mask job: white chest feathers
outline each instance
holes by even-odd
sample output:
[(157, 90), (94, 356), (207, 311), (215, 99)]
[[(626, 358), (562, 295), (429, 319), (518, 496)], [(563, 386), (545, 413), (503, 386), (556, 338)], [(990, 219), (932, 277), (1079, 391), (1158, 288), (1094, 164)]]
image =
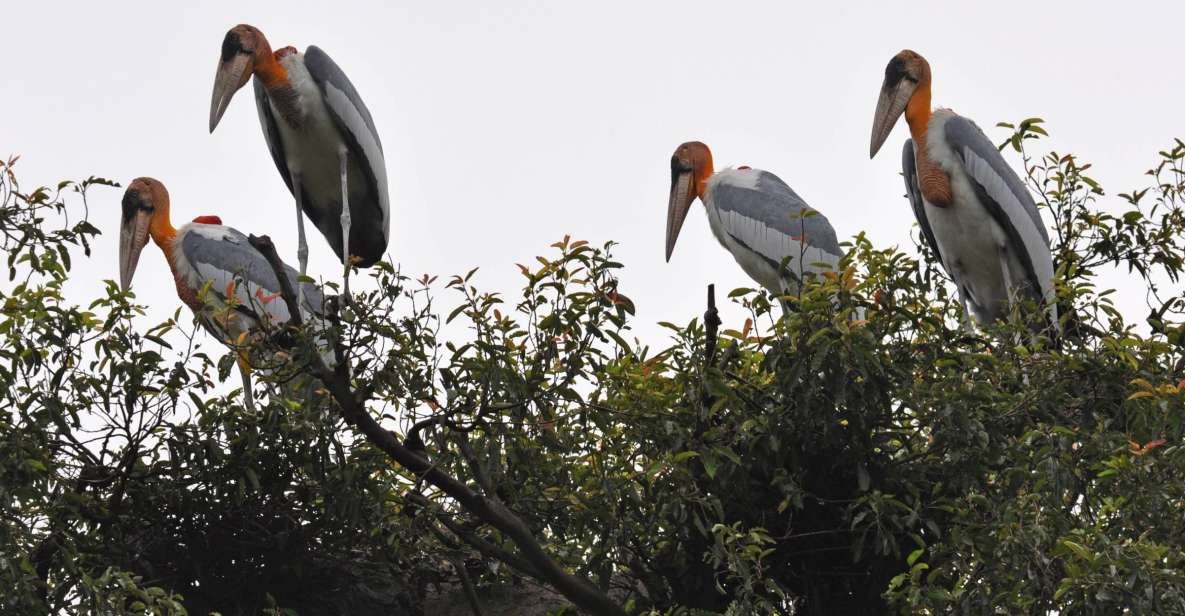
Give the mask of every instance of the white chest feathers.
[[(288, 72), (290, 84), (297, 94), (302, 120), (297, 128), (283, 121), (277, 122), (288, 168), (302, 177), (302, 183), (313, 195), (314, 200), (321, 202), (340, 200), (340, 156), (346, 149), (346, 142), (326, 107), (322, 92), (306, 68), (303, 54), (293, 53), (282, 57), (280, 62)], [(269, 102), (276, 117), (281, 118), (282, 114), (273, 101)]]

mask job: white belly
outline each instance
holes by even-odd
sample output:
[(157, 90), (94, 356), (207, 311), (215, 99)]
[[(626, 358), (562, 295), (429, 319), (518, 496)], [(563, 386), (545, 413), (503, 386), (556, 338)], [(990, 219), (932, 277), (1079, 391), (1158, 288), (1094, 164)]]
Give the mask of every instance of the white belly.
[(988, 213), (976, 204), (970, 204), (955, 197), (955, 202), (947, 208), (935, 207), (926, 202), (925, 209), (945, 265), (949, 269), (981, 298), (991, 293), (976, 292), (975, 289), (986, 292), (993, 283), (1003, 283), (999, 263), (999, 248), (995, 240), (996, 234), (994, 228), (998, 226)]
[[(341, 203), (340, 154), (344, 149), (345, 141), (326, 110), (319, 91), (311, 79), (298, 80), (291, 72), (293, 84), (301, 95), (301, 104), (305, 111), (303, 124), (298, 128), (291, 127), (287, 122), (281, 121), (277, 123), (288, 167), (302, 176), (302, 182), (314, 203)], [(282, 118), (281, 112), (269, 100), (274, 116)]]
[[(295, 53), (280, 60), (288, 72), (289, 81), (300, 96), (300, 105), (302, 112), (302, 122), (299, 128), (290, 127), (288, 122), (280, 121), (276, 122), (288, 164), (288, 168), (301, 175), (301, 182), (313, 204), (337, 204), (340, 208), (341, 198), (341, 155), (346, 149), (346, 141), (325, 106), (320, 90), (306, 69), (302, 54)], [(270, 100), (271, 112), (278, 118), (284, 117)], [(355, 181), (353, 172), (347, 181)]]
[[(977, 317), (982, 321), (996, 320), (1006, 314), (1010, 288), (1024, 288), (1027, 283), (1023, 266), (1016, 255), (1004, 248), (1007, 244), (1005, 232), (980, 202), (965, 173), (955, 168), (950, 174), (954, 199), (950, 207), (942, 208), (925, 203), (925, 210), (945, 265), (955, 282), (966, 289)], [(1003, 263), (1007, 264), (1009, 281), (1004, 278)]]

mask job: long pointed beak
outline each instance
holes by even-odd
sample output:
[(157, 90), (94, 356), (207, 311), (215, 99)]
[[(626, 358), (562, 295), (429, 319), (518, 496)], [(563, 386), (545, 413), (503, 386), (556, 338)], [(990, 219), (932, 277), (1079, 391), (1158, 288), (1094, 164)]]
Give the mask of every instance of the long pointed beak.
[(120, 283), (121, 290), (125, 291), (129, 288), (143, 248), (149, 239), (150, 212), (140, 211), (134, 214), (132, 218), (124, 223), (121, 228), (119, 257)]
[(887, 82), (883, 84), (874, 116), (874, 121), (871, 135), (870, 158), (875, 156), (891, 132), (897, 120), (904, 112), (913, 93), (916, 88), (916, 84), (903, 79), (893, 86)]
[(692, 192), (693, 174), (690, 170), (676, 174), (672, 179), (668, 208), (666, 231), (666, 261), (669, 262), (678, 236), (682, 226), (696, 195)]
[(234, 95), (249, 80), (251, 73), (251, 57), (242, 54), (238, 54), (224, 62), (220, 60), (216, 74), (212, 96), (209, 120), (209, 130), (212, 134)]

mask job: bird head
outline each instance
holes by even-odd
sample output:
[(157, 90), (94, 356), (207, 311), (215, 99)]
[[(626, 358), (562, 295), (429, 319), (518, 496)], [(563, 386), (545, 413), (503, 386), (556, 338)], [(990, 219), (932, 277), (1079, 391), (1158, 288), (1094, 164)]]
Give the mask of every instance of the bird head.
[(887, 138), (898, 119), (912, 104), (918, 106), (919, 111), (929, 112), (929, 90), (931, 75), (929, 64), (921, 55), (911, 50), (906, 49), (895, 55), (886, 67), (884, 79), (875, 112), (871, 137), (870, 158), (877, 153)]
[(694, 141), (681, 144), (675, 151), (671, 158), (671, 181), (666, 228), (666, 261), (670, 260), (677, 238), (690, 207), (696, 197), (703, 198), (707, 181), (713, 172), (712, 156), (708, 146), (701, 142)]
[(125, 192), (122, 202), (119, 260), (121, 290), (126, 291), (130, 285), (142, 250), (149, 240), (153, 226), (161, 220), (168, 221), (169, 195), (163, 184), (154, 178), (141, 177), (132, 181)]
[(223, 42), (212, 95), (209, 123), (209, 131), (213, 132), (235, 93), (247, 83), (258, 66), (273, 60), (271, 48), (263, 33), (256, 28), (246, 24), (239, 24), (228, 31)]

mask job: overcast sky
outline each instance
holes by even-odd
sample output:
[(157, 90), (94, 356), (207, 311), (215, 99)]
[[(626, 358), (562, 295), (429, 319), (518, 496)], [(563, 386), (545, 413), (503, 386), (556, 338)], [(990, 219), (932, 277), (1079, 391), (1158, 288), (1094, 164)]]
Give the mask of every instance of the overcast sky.
[[(831, 221), (842, 240), (864, 229), (878, 245), (906, 245), (914, 221), (902, 189), (899, 151), (907, 132), (902, 121), (876, 160), (868, 161), (870, 124), (885, 64), (899, 49), (910, 47), (928, 57), (934, 72), (934, 102), (976, 120), (996, 142), (1005, 135), (995, 122), (1041, 116), (1054, 136), (1047, 144), (1095, 162), (1094, 173), (1112, 195), (1140, 187), (1157, 151), (1185, 134), (1184, 3), (1024, 2), (600, 2), (94, 2), (63, 6), (49, 2), (8, 2), (4, 8), (4, 94), (0, 109), (0, 154), (22, 154), (17, 170), (24, 188), (97, 174), (125, 184), (141, 174), (160, 178), (172, 193), (175, 224), (208, 213), (245, 232), (271, 234), (285, 259), (296, 265), (294, 204), (266, 151), (249, 87), (238, 94), (213, 136), (207, 133), (210, 95), (222, 37), (240, 21), (261, 28), (274, 47), (319, 45), (347, 72), (373, 114), (385, 148), (393, 211), (389, 254), (408, 274), (453, 274), (481, 265), (480, 287), (513, 293), (522, 281), (514, 262), (527, 262), (564, 234), (596, 242), (614, 239), (626, 268), (621, 288), (639, 307), (635, 331), (652, 345), (664, 343), (655, 321), (684, 322), (703, 311), (703, 285), (750, 286), (742, 271), (712, 237), (700, 205), (688, 217), (671, 264), (662, 259), (670, 154), (683, 140), (700, 139), (711, 146), (718, 166), (745, 164), (775, 172)], [(79, 262), (73, 292), (82, 303), (97, 295), (100, 278), (115, 278), (120, 188), (93, 192), (92, 221), (105, 233), (91, 262)], [(164, 259), (155, 247), (147, 247), (134, 286), (160, 319), (179, 306)], [(336, 277), (333, 253), (315, 230), (310, 237), (310, 274)], [(1143, 305), (1138, 288), (1122, 288), (1132, 309)]]

